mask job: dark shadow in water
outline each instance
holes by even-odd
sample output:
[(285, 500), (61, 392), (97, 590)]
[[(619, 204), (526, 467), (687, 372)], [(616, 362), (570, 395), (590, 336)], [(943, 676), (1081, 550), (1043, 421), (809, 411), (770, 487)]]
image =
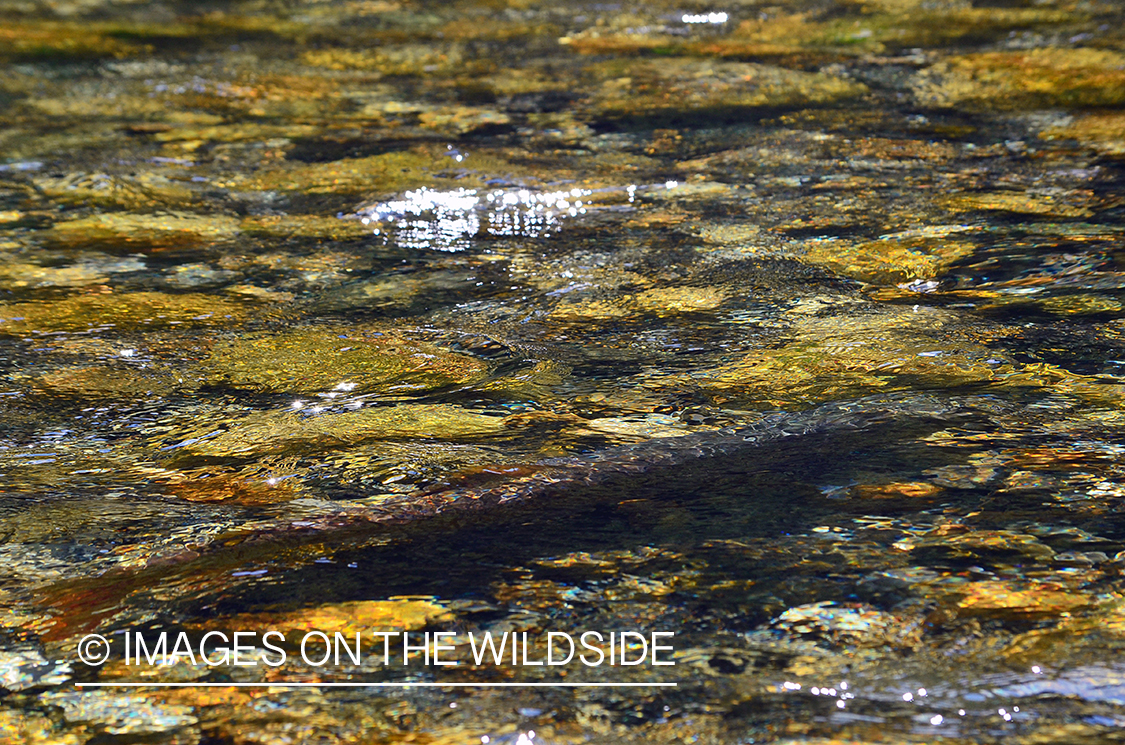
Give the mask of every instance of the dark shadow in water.
[[(912, 473), (949, 462), (949, 456), (913, 443), (937, 427), (917, 421), (908, 428), (900, 425), (879, 430), (809, 436), (632, 476), (614, 477), (604, 483), (540, 495), (525, 504), (455, 513), (384, 529), (389, 539), (385, 545), (338, 553), (329, 562), (289, 570), (277, 584), (262, 583), (199, 602), (222, 616), (265, 607), (280, 608), (402, 595), (435, 595), (444, 598), (481, 597), (493, 582), (510, 577), (510, 570), (538, 559), (583, 551), (632, 550), (645, 546), (660, 546), (683, 552), (697, 550), (707, 541), (771, 538), (810, 531), (814, 526), (849, 522), (856, 512), (841, 512), (841, 503), (825, 497), (818, 487), (826, 482), (846, 484), (852, 463), (863, 463), (866, 473), (881, 466), (889, 473)], [(582, 581), (578, 570), (568, 581)], [(884, 515), (893, 505), (878, 505)]]

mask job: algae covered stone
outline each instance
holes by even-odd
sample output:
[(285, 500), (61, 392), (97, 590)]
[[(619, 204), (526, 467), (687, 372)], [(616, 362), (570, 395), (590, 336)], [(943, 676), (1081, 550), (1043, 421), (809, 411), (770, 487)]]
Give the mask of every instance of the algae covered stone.
[(1063, 218), (1090, 217), (1093, 213), (1090, 208), (1093, 201), (1089, 193), (1073, 192), (1068, 194), (1005, 192), (983, 192), (979, 193), (955, 195), (944, 200), (946, 206), (957, 212), (976, 210), (998, 211)]
[(111, 365), (91, 365), (58, 370), (42, 376), (36, 380), (36, 388), (49, 395), (69, 397), (133, 398), (145, 395), (160, 395), (184, 386), (186, 382), (171, 370), (162, 368), (146, 369), (134, 369)]
[(643, 441), (648, 439), (668, 437), (678, 437), (690, 434), (694, 431), (678, 419), (667, 415), (652, 414), (642, 417), (605, 417), (590, 420), (584, 424), (584, 429), (615, 441)]
[(598, 110), (607, 115), (628, 117), (634, 115), (708, 110), (723, 111), (740, 108), (793, 107), (827, 103), (858, 98), (868, 90), (863, 84), (826, 73), (809, 73), (761, 64), (673, 58), (658, 62), (618, 60), (593, 66), (592, 73), (602, 81), (595, 94)]
[(989, 581), (970, 582), (962, 588), (963, 596), (958, 602), (959, 610), (965, 614), (1031, 616), (1054, 616), (1094, 605), (1096, 599), (1082, 593), (1071, 591), (1065, 587), (1054, 583), (1036, 582), (1023, 584), (999, 580)]
[[(461, 173), (446, 173), (451, 167), (462, 165), (449, 157), (447, 150), (425, 147), (401, 150), (360, 158), (349, 158), (323, 163), (294, 165), (288, 164), (265, 169), (249, 178), (236, 177), (230, 182), (245, 188), (313, 193), (397, 192), (445, 181), (452, 186), (479, 185), (484, 181), (473, 178), (465, 179)], [(478, 150), (463, 165), (463, 170), (494, 174), (504, 174), (521, 171), (501, 157)]]
[(874, 283), (891, 284), (931, 278), (954, 261), (972, 254), (973, 244), (951, 240), (897, 239), (888, 237), (860, 243), (836, 240), (810, 241), (800, 257), (804, 262), (823, 267), (843, 276)]
[[(63, 204), (139, 210), (158, 208), (182, 208), (188, 206), (196, 196), (195, 192), (181, 181), (171, 179), (165, 174), (150, 171), (129, 175), (100, 172), (90, 173), (76, 172), (49, 173), (36, 175), (32, 181), (40, 192)], [(75, 229), (82, 229), (86, 226), (114, 230), (114, 220), (124, 219), (126, 223), (144, 217), (119, 212), (75, 220)], [(105, 218), (105, 222), (99, 225), (99, 218)]]
[(1125, 102), (1125, 55), (1115, 51), (1086, 48), (1073, 49), (1049, 47), (1022, 51), (996, 51), (953, 57), (919, 73), (914, 82), (914, 94), (922, 104), (933, 106), (964, 106), (1011, 109), (1030, 106), (1078, 108), (1115, 107)]
[(1125, 113), (1114, 111), (1104, 111), (1092, 113), (1061, 123), (1042, 132), (1040, 136), (1043, 140), (1074, 139), (1107, 155), (1114, 156), (1125, 156)]
[[(272, 613), (240, 616), (230, 620), (239, 628), (273, 628), (287, 631), (317, 631), (328, 634), (365, 635), (372, 631), (411, 631), (435, 623), (453, 621), (453, 613), (433, 597), (393, 597), (385, 600), (372, 600), (327, 604), (288, 613)], [(301, 639), (300, 633), (292, 638)]]
[(845, 604), (829, 601), (793, 607), (781, 614), (772, 624), (773, 628), (792, 634), (820, 640), (831, 645), (878, 646), (888, 645), (898, 641), (895, 637), (903, 633), (903, 622), (891, 614), (858, 604)]
[(0, 303), (0, 334), (21, 334), (57, 331), (81, 331), (101, 327), (120, 330), (141, 328), (148, 329), (179, 325), (190, 326), (230, 325), (245, 320), (252, 306), (249, 302), (198, 293), (175, 294), (152, 292), (106, 293), (77, 295), (59, 300), (46, 300), (39, 302)]
[(340, 413), (306, 414), (291, 411), (265, 412), (250, 415), (235, 423), (233, 427), (213, 437), (204, 437), (186, 447), (189, 452), (207, 456), (242, 457), (274, 453), (312, 451), (349, 446), (372, 440), (417, 439), (471, 439), (501, 434), (504, 429), (504, 418), (475, 412), (451, 405), (399, 404), (394, 406), (366, 408)]
[(204, 364), (204, 372), (211, 383), (236, 388), (278, 392), (329, 390), (340, 392), (380, 391), (395, 394), (407, 394), (472, 383), (486, 377), (488, 364), (477, 358), (453, 352), (430, 343), (412, 340), (400, 332), (367, 330), (343, 326), (317, 325), (276, 333), (249, 333), (216, 344), (209, 359)]
[(85, 243), (166, 247), (200, 244), (234, 237), (238, 231), (239, 223), (235, 218), (218, 215), (201, 216), (187, 213), (169, 212), (161, 214), (109, 213), (58, 223), (53, 227), (53, 232), (59, 241), (72, 245)]
[(557, 318), (569, 320), (605, 320), (646, 315), (663, 316), (710, 312), (716, 311), (730, 293), (727, 289), (720, 287), (670, 287), (649, 289), (635, 294), (622, 295), (608, 300), (581, 300), (577, 302), (560, 304), (553, 314)]
[(956, 316), (933, 309), (856, 307), (846, 315), (805, 314), (799, 305), (784, 317), (790, 319), (789, 341), (774, 348), (757, 350), (707, 371), (692, 374), (695, 384), (722, 398), (773, 405), (805, 404), (884, 390), (907, 388), (921, 380), (929, 387), (950, 387), (997, 380), (1002, 360), (989, 361), (989, 350), (967, 338), (950, 338), (949, 333)]
[(11, 262), (0, 265), (0, 286), (5, 289), (31, 287), (79, 287), (110, 282), (107, 272), (99, 271), (99, 267), (79, 264), (61, 267), (43, 267), (32, 264)]

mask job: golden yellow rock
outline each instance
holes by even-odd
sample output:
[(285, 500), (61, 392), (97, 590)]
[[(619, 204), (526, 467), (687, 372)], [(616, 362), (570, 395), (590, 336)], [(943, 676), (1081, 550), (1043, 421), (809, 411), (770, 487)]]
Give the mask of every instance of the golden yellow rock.
[(1023, 615), (1054, 615), (1071, 612), (1094, 604), (1095, 599), (1089, 596), (1068, 591), (1061, 586), (1047, 583), (1037, 583), (1017, 584), (1006, 580), (972, 582), (957, 589), (963, 594), (957, 605), (962, 611), (976, 613), (1007, 613)]
[(912, 386), (915, 379), (924, 379), (927, 386), (955, 386), (997, 379), (997, 368), (983, 362), (989, 351), (965, 338), (953, 344), (941, 329), (955, 318), (943, 311), (872, 306), (867, 313), (853, 307), (846, 315), (819, 315), (813, 306), (807, 314), (798, 307), (782, 318), (791, 320), (788, 343), (780, 347), (751, 352), (738, 359), (692, 375), (691, 382), (727, 400), (745, 401), (749, 405), (781, 406), (802, 404)]
[(0, 334), (24, 334), (36, 331), (81, 331), (97, 327), (113, 327), (119, 330), (140, 328), (149, 329), (178, 325), (191, 326), (231, 325), (245, 319), (252, 306), (247, 302), (196, 293), (172, 294), (152, 292), (79, 295), (53, 301), (10, 303), (0, 303)]
[(1125, 55), (1114, 51), (1086, 48), (1047, 47), (1025, 51), (988, 52), (955, 57), (937, 64), (920, 74), (915, 80), (914, 93), (923, 104), (935, 106), (981, 106), (989, 108), (1054, 107), (1082, 108), (1118, 106), (1125, 102)]
[(1093, 147), (1103, 153), (1110, 155), (1125, 155), (1125, 113), (1111, 112), (1104, 112), (1081, 116), (1068, 124), (1050, 128), (1039, 135), (1045, 140), (1064, 139), (1075, 139), (1082, 143)]
[(696, 43), (695, 48), (722, 56), (743, 56), (749, 54), (772, 55), (790, 54), (801, 51), (803, 47), (818, 46), (828, 46), (831, 40), (825, 35), (829, 30), (828, 25), (812, 21), (807, 13), (777, 14), (743, 20), (728, 38)]
[[(287, 614), (248, 614), (230, 618), (231, 628), (273, 628), (284, 632), (319, 631), (331, 635), (339, 633), (349, 636), (359, 633), (365, 635), (371, 631), (407, 631), (419, 629), (433, 623), (449, 622), (453, 617), (450, 611), (433, 598), (393, 597), (389, 599), (323, 605)], [(293, 635), (298, 641), (301, 635)]]
[[(363, 158), (346, 159), (309, 165), (288, 165), (262, 171), (242, 181), (245, 188), (272, 190), (298, 191), (312, 193), (359, 191), (394, 192), (434, 183), (436, 173), (449, 168), (452, 161), (440, 153), (420, 150), (392, 152)], [(478, 159), (468, 166), (475, 168), (482, 159)]]
[(108, 275), (96, 266), (78, 264), (60, 267), (43, 267), (32, 264), (11, 262), (0, 264), (0, 287), (42, 287), (46, 286), (67, 287), (80, 287), (88, 285), (103, 284), (109, 281)]
[(27, 102), (37, 111), (52, 117), (67, 118), (81, 117), (85, 118), (112, 117), (120, 117), (124, 111), (138, 118), (157, 117), (165, 113), (166, 109), (164, 102), (147, 97), (120, 95), (115, 97), (77, 99), (70, 97), (51, 98), (49, 97), (37, 98)]
[(632, 296), (629, 300), (644, 312), (657, 314), (707, 311), (716, 309), (728, 297), (729, 291), (723, 288), (707, 287), (672, 287), (647, 290)]
[(290, 411), (253, 413), (239, 421), (230, 429), (216, 436), (203, 438), (185, 447), (190, 453), (219, 457), (242, 457), (272, 453), (312, 451), (336, 447), (345, 447), (372, 440), (419, 439), (457, 440), (479, 438), (502, 433), (505, 429), (503, 417), (484, 415), (451, 405), (399, 404), (393, 406), (373, 407), (333, 414), (307, 415)]
[(937, 6), (917, 0), (882, 0), (865, 4), (851, 13), (835, 13), (825, 16), (807, 12), (787, 13), (780, 9), (743, 20), (728, 34), (692, 38), (653, 29), (642, 19), (623, 14), (609, 17), (608, 21), (561, 38), (560, 42), (574, 51), (587, 54), (634, 54), (640, 52), (748, 59), (776, 58), (793, 59), (829, 59), (884, 52), (888, 48), (928, 47), (959, 42), (967, 37), (974, 40), (991, 38), (998, 40), (1017, 31), (1046, 27), (1075, 17), (1072, 13), (1051, 8), (973, 8), (953, 3)]
[(247, 235), (283, 238), (318, 238), (330, 240), (344, 240), (372, 236), (372, 228), (357, 220), (346, 220), (334, 217), (307, 216), (282, 216), (250, 217), (243, 219), (240, 225), (240, 231)]
[(68, 243), (112, 243), (116, 246), (132, 244), (163, 247), (189, 245), (230, 238), (238, 234), (239, 223), (237, 219), (220, 215), (205, 216), (174, 212), (159, 214), (109, 213), (54, 224), (52, 231), (56, 239)]
[(35, 384), (38, 389), (49, 394), (74, 397), (134, 397), (144, 395), (162, 395), (186, 384), (169, 371), (149, 369), (141, 370), (110, 366), (89, 366), (61, 370), (46, 374), (36, 379)]
[[(476, 387), (482, 391), (487, 391), (513, 398), (544, 401), (558, 397), (551, 391), (554, 387), (562, 384), (570, 377), (571, 367), (558, 361), (546, 360), (537, 362), (529, 369), (506, 376), (489, 380)], [(532, 417), (546, 414), (548, 412), (525, 412)], [(521, 415), (512, 415), (508, 426), (513, 426), (510, 421)]]
[[(530, 285), (545, 292), (549, 292), (579, 285), (588, 285), (608, 289), (618, 289), (618, 294), (624, 294), (624, 288), (645, 287), (652, 285), (651, 278), (618, 266), (581, 266), (575, 267), (571, 264), (550, 265), (533, 254), (520, 252), (511, 256), (509, 267), (510, 274), (519, 281)], [(559, 311), (565, 308), (565, 304), (559, 306)]]
[(29, 712), (7, 709), (0, 709), (0, 742), (31, 745), (79, 745), (86, 741), (76, 733), (61, 733), (58, 724), (46, 716), (36, 712)]
[(9, 17), (0, 29), (0, 57), (19, 61), (86, 60), (106, 58), (122, 58), (151, 51), (150, 46), (128, 42), (119, 37), (106, 33), (106, 28), (91, 24), (70, 22), (21, 22)]
[[(268, 688), (257, 690), (236, 687), (222, 688), (182, 687), (184, 688), (158, 689), (146, 694), (151, 699), (164, 704), (197, 708), (219, 706), (243, 707), (250, 706), (257, 699), (271, 694)], [(135, 679), (135, 666), (128, 671), (133, 673), (133, 678), (122, 677), (126, 679)], [(104, 680), (107, 676), (104, 667), (101, 674)]]
[(287, 473), (285, 478), (278, 478), (266, 468), (256, 464), (243, 470), (232, 472), (208, 472), (205, 468), (195, 472), (168, 471), (153, 475), (153, 482), (167, 482), (166, 490), (178, 498), (191, 502), (227, 502), (245, 505), (260, 505), (286, 502), (306, 495), (303, 480)]
[(272, 290), (252, 285), (234, 285), (226, 287), (225, 291), (232, 294), (255, 298), (277, 303), (287, 303), (293, 300), (295, 296), (289, 292)]
[[(1027, 668), (1045, 663), (1049, 665), (1060, 649), (1074, 648), (1083, 649), (1105, 649), (1107, 644), (1114, 646), (1125, 637), (1125, 607), (1115, 592), (1107, 602), (1098, 602), (1095, 607), (1076, 614), (1063, 614), (1059, 620), (1019, 634), (1001, 651), (1002, 658), (1009, 661), (1023, 662)], [(1095, 573), (1089, 580), (1096, 583), (1100, 579)]]
[(311, 50), (303, 53), (301, 59), (307, 65), (341, 71), (348, 70), (370, 70), (377, 69), (381, 59), (375, 52), (367, 50), (335, 49), (325, 49), (323, 50)]
[(1125, 602), (1118, 601), (1104, 610), (1099, 619), (1098, 627), (1104, 633), (1110, 634), (1120, 637), (1125, 638)]
[(584, 423), (583, 429), (620, 441), (640, 441), (655, 438), (687, 436), (700, 428), (690, 428), (678, 419), (667, 415), (651, 414), (644, 417), (603, 417), (590, 420)]
[(1121, 311), (1123, 306), (1121, 302), (1109, 296), (1090, 293), (1080, 293), (1078, 294), (1046, 298), (1040, 303), (1042, 307), (1050, 312), (1062, 315), (1089, 315), (1105, 313), (1116, 313)]
[[(1048, 389), (1055, 395), (1073, 395), (1082, 397), (1087, 403), (1120, 408), (1125, 401), (1125, 385), (1112, 383), (1095, 376), (1078, 375), (1058, 366), (1042, 363), (1026, 365), (1019, 369), (1003, 371), (998, 377), (1005, 387)], [(1073, 420), (1075, 424), (1086, 417), (1110, 425), (1110, 418), (1116, 418), (1115, 412), (1095, 411), (1078, 413)]]
[(859, 485), (849, 490), (852, 496), (862, 499), (929, 499), (941, 493), (942, 489), (935, 485), (924, 482), (898, 482), (887, 484)]
[(180, 126), (155, 134), (153, 139), (170, 146), (179, 146), (183, 143), (194, 143), (186, 150), (194, 150), (206, 142), (238, 143), (238, 142), (314, 136), (318, 131), (317, 127), (299, 124), (269, 124), (237, 122), (226, 124), (216, 124), (209, 126)]
[[(63, 204), (88, 205), (134, 210), (173, 209), (187, 207), (195, 197), (195, 193), (180, 182), (174, 181), (159, 173), (143, 171), (131, 176), (102, 173), (41, 173), (34, 176), (31, 180), (42, 193)], [(131, 216), (112, 213), (104, 224), (98, 222), (98, 218), (84, 218), (86, 222), (76, 221), (75, 227), (86, 225), (93, 229), (115, 231), (115, 220)], [(128, 229), (123, 222), (123, 228)]]
[(419, 118), (421, 124), (425, 127), (442, 131), (450, 131), (461, 135), (482, 127), (509, 124), (511, 120), (508, 115), (494, 109), (460, 106), (449, 109), (440, 109), (424, 112)]
[(428, 44), (409, 43), (380, 45), (377, 49), (320, 49), (307, 51), (302, 56), (302, 61), (311, 66), (340, 71), (357, 70), (372, 71), (389, 75), (428, 75), (487, 70), (493, 67), (466, 54), (463, 45), (456, 42), (443, 44), (432, 42)]
[(728, 224), (703, 222), (697, 230), (700, 237), (708, 243), (725, 246), (737, 246), (743, 244), (752, 244), (760, 239), (762, 232), (761, 227), (755, 224)]
[[(908, 539), (911, 549), (931, 549), (946, 555), (952, 555), (961, 558), (979, 558), (983, 556), (1009, 556), (1017, 554), (1039, 561), (1049, 561), (1056, 555), (1051, 548), (1031, 535), (1010, 531), (971, 530), (961, 525), (954, 524), (933, 529), (914, 539)], [(971, 476), (965, 481), (972, 482)], [(899, 548), (905, 549), (905, 544)]]
[[(974, 243), (949, 237), (961, 233), (972, 232), (974, 228), (958, 225), (932, 226), (883, 236), (876, 240), (858, 241), (838, 237), (808, 240), (801, 243), (779, 246), (776, 238), (756, 225), (711, 223), (704, 222), (696, 229), (707, 244), (696, 249), (702, 253), (738, 259), (750, 256), (785, 257), (821, 267), (839, 275), (874, 284), (897, 284), (938, 276), (951, 264), (971, 254), (975, 249)], [(799, 218), (787, 221), (775, 227), (774, 231), (784, 231), (817, 228), (831, 229), (837, 225), (837, 217), (828, 214), (821, 219)]]
[(743, 20), (729, 35), (691, 39), (650, 28), (643, 19), (624, 14), (612, 16), (608, 22), (560, 38), (560, 43), (577, 52), (587, 54), (630, 54), (640, 52), (652, 52), (749, 59), (766, 57), (791, 56), (814, 51), (843, 51), (842, 47), (852, 47), (855, 52), (878, 50), (883, 46), (855, 28), (849, 36), (847, 29), (838, 32), (835, 24), (813, 21), (808, 13), (790, 13), (778, 12), (759, 18)]
[(594, 300), (560, 304), (551, 316), (562, 319), (607, 319), (646, 315), (674, 315), (688, 313), (712, 311), (719, 307), (729, 294), (725, 288), (701, 287), (671, 287), (646, 290), (640, 293), (623, 295), (611, 300)]
[(888, 238), (856, 244), (839, 240), (816, 241), (807, 243), (800, 257), (805, 262), (823, 267), (839, 275), (877, 284), (894, 284), (936, 276), (942, 269), (957, 260), (972, 253), (973, 245), (964, 242), (952, 241), (937, 241), (923, 238), (907, 239)]
[(452, 352), (431, 344), (414, 341), (392, 331), (385, 332), (324, 324), (278, 333), (250, 333), (215, 345), (210, 358), (203, 364), (203, 372), (215, 383), (240, 388), (279, 391), (301, 391), (334, 390), (337, 394), (376, 389), (400, 394), (474, 382), (483, 378), (488, 373), (488, 364), (477, 358)]
[(717, 108), (778, 106), (791, 106), (838, 101), (860, 96), (868, 90), (863, 84), (825, 73), (809, 73), (758, 64), (675, 58), (655, 62), (621, 59), (595, 65), (590, 70), (603, 82), (594, 92), (595, 103), (605, 114), (627, 117), (636, 113)]
[(1004, 211), (1008, 212), (1070, 218), (1091, 216), (1094, 212), (1089, 208), (1092, 201), (1090, 194), (1077, 193), (1064, 198), (1053, 195), (1038, 195), (1020, 192), (987, 192), (978, 194), (966, 194), (956, 195), (943, 200), (944, 205), (958, 212), (974, 210)]

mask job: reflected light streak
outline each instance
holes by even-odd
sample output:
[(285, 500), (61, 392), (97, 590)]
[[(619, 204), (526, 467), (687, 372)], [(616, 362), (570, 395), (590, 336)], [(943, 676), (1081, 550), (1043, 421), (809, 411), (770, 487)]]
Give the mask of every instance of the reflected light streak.
[(573, 189), (564, 191), (536, 192), (527, 189), (511, 190), (496, 190), (482, 194), (475, 190), (436, 191), (424, 187), (418, 190), (406, 192), (401, 199), (380, 203), (361, 211), (358, 215), (364, 224), (379, 223), (389, 224), (397, 228), (397, 242), (409, 248), (454, 251), (465, 250), (472, 239), (482, 233), (498, 236), (547, 237), (557, 231), (562, 219), (587, 213), (580, 198), (592, 194), (591, 190)]
[(481, 235), (539, 238), (558, 234), (565, 220), (586, 215), (593, 205), (589, 197), (596, 193), (623, 192), (629, 203), (635, 202), (638, 189), (673, 189), (679, 186), (678, 181), (668, 181), (660, 185), (599, 188), (595, 190), (578, 188), (542, 192), (524, 188), (486, 190), (464, 189), (440, 191), (425, 187), (404, 193), (401, 197), (362, 208), (355, 214), (341, 217), (358, 218), (366, 225), (372, 225), (373, 233), (390, 240), (391, 234), (399, 244), (407, 248), (454, 252), (466, 250), (474, 239)]
[(682, 14), (681, 21), (686, 24), (722, 24), (727, 22), (729, 17), (726, 12), (712, 12), (704, 14)]

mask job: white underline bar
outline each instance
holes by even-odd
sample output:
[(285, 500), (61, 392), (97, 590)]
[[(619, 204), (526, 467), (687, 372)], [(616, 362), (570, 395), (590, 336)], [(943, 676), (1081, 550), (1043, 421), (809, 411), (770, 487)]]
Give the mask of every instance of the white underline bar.
[(527, 688), (534, 687), (677, 687), (678, 682), (657, 682), (651, 683), (569, 682), (556, 683), (540, 682), (505, 682), (483, 683), (451, 682), (379, 682), (375, 683), (347, 682), (270, 682), (264, 683), (248, 682), (92, 682), (90, 683), (75, 683), (75, 687), (107, 687), (130, 688), (155, 687), (171, 688), (173, 687), (258, 688), (309, 687), (390, 688), (395, 687), (468, 687), (472, 688), (495, 687)]

